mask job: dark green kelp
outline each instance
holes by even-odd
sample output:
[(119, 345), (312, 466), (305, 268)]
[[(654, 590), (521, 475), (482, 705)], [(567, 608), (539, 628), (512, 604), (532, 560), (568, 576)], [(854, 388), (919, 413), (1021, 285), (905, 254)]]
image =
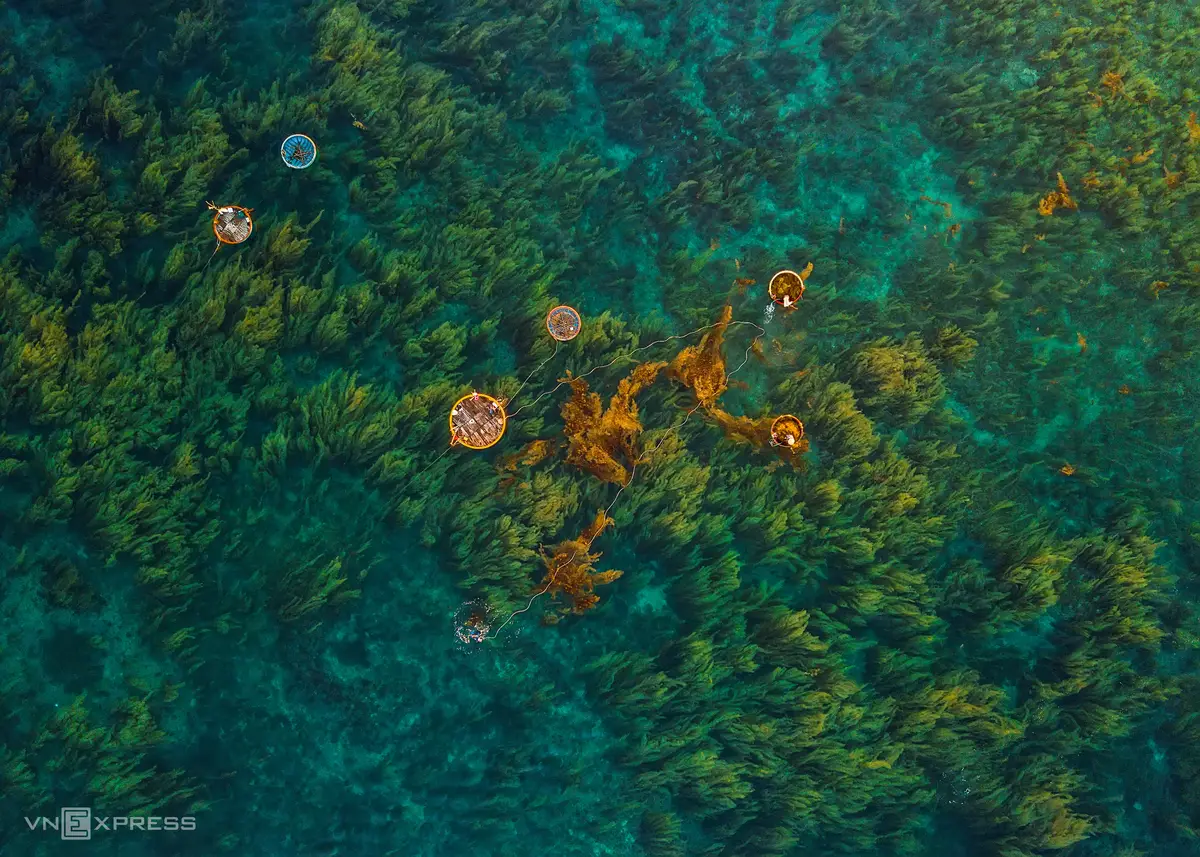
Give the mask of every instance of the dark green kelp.
[[(219, 0), (14, 3), (0, 11), (0, 563), (4, 850), (55, 852), (59, 834), (26, 823), (76, 805), (106, 816), (195, 816), (195, 831), (96, 831), (91, 847), (105, 853), (806, 855), (1179, 856), (1197, 852), (1197, 566), (1196, 299), (1200, 260), (1191, 196), (1200, 186), (1196, 10), (1177, 2), (914, 0), (713, 4), (536, 0), (313, 2), (246, 7)], [(474, 389), (506, 402), (503, 441), (481, 453), (450, 444), (448, 411)], [(254, 232), (244, 243), (218, 247), (207, 203), (252, 209)], [(584, 318), (579, 337), (556, 345), (544, 329), (546, 312), (565, 302)], [(278, 151), (287, 134), (307, 134), (321, 150), (310, 169), (288, 170)], [(805, 273), (798, 307), (771, 305), (766, 283), (781, 268)], [(774, 417), (803, 421), (803, 444), (771, 446)], [(488, 632), (458, 638), (463, 616)]]

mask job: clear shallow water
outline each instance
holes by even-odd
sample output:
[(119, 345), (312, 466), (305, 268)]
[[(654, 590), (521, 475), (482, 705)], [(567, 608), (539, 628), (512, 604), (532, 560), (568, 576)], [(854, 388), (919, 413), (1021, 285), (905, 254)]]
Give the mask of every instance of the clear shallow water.
[[(0, 507), (5, 853), (507, 854), (1178, 855), (1195, 851), (1195, 445), (1196, 145), (1192, 11), (1178, 4), (890, 3), (383, 3), (369, 4), (10, 3), (0, 33), (0, 241)], [(484, 453), (448, 449), (447, 411), (471, 388), (513, 398), (504, 440)], [(93, 807), (97, 815), (195, 816), (195, 831), (97, 831), (87, 846), (26, 824), (63, 806)], [(731, 304), (722, 362), (675, 363), (627, 404), (609, 402), (639, 362), (683, 360)], [(252, 239), (215, 253), (207, 201), (253, 208)], [(809, 451), (783, 458), (763, 442), (770, 418), (787, 412), (805, 421)], [(767, 312), (770, 275), (814, 263), (800, 308)], [(490, 640), (464, 645), (454, 632), (467, 604), (481, 605), (494, 626), (530, 603)], [(560, 302), (582, 310), (584, 334), (554, 349), (541, 321)], [(308, 133), (321, 149), (312, 169), (288, 171), (277, 154), (288, 133)], [(586, 378), (609, 417), (571, 411), (562, 377)], [(587, 545), (573, 543), (601, 509), (614, 521)], [(732, 372), (727, 390), (696, 405), (705, 381)]]

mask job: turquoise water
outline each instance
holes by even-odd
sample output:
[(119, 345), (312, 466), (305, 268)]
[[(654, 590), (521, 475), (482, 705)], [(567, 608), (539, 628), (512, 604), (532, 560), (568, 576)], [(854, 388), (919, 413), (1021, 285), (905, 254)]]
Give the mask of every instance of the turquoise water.
[[(1200, 143), (1194, 55), (1200, 14), (1188, 4), (1033, 0), (756, 0), (730, 5), (609, 0), (300, 2), (12, 0), (0, 9), (0, 688), (2, 854), (478, 855), (1156, 857), (1195, 854), (1200, 812), (1197, 432)], [(504, 437), (482, 452), (450, 444), (450, 408), (473, 390), (505, 400)], [(82, 844), (41, 823), (86, 806), (96, 818), (189, 819), (189, 830), (98, 829)], [(207, 204), (250, 208), (254, 232), (243, 244), (218, 246)], [(812, 264), (796, 309), (771, 303), (769, 280)], [(580, 310), (582, 334), (556, 346), (543, 320), (560, 303)], [(291, 171), (278, 148), (294, 132), (317, 141), (316, 164)], [(793, 452), (771, 445), (773, 420), (786, 414), (804, 423), (804, 442)]]

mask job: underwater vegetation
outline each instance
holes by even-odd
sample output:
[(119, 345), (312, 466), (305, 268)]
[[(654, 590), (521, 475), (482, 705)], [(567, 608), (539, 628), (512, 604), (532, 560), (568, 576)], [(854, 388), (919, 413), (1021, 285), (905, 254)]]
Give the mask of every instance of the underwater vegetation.
[[(248, 8), (218, 0), (9, 0), (0, 15), (0, 653), (1, 851), (51, 854), (57, 838), (20, 821), (76, 805), (115, 815), (195, 815), (193, 834), (93, 839), (93, 851), (127, 854), (519, 854), (1173, 857), (1200, 853), (1200, 624), (1197, 620), (1200, 288), (1200, 89), (1194, 59), (1200, 12), (1186, 3), (1121, 0), (750, 0), (738, 4), (581, 0), (319, 0)], [(475, 390), (505, 403), (505, 436), (485, 451), (450, 444), (449, 410)], [(568, 340), (551, 338), (546, 314), (565, 303), (583, 320)], [(280, 155), (291, 134), (314, 141), (314, 158), (299, 170)], [(455, 636), (463, 608), (492, 634)]]

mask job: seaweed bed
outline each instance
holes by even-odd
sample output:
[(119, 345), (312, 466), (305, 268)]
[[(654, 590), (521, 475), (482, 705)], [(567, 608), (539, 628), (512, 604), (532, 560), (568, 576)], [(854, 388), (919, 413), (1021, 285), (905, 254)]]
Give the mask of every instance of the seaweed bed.
[[(1200, 7), (1176, 0), (754, 0), (718, 5), (675, 0), (320, 0), (239, 5), (225, 0), (10, 0), (0, 11), (0, 670), (1, 852), (37, 856), (83, 847), (20, 820), (87, 805), (101, 815), (195, 815), (194, 832), (96, 832), (88, 853), (343, 855), (919, 855), (1200, 855), (1200, 683), (1196, 680), (1200, 368), (1200, 96), (1196, 92)], [(485, 452), (448, 446), (447, 412), (472, 389), (510, 400), (505, 437)], [(252, 238), (215, 252), (207, 201), (253, 208)], [(813, 265), (798, 309), (774, 308), (765, 289), (773, 272)], [(790, 412), (805, 423), (804, 452), (769, 446), (771, 419)], [(579, 308), (582, 334), (556, 346), (543, 319), (559, 303)], [(312, 168), (287, 170), (278, 146), (292, 132), (318, 141)], [(481, 644), (459, 640), (464, 610), (500, 627)]]

